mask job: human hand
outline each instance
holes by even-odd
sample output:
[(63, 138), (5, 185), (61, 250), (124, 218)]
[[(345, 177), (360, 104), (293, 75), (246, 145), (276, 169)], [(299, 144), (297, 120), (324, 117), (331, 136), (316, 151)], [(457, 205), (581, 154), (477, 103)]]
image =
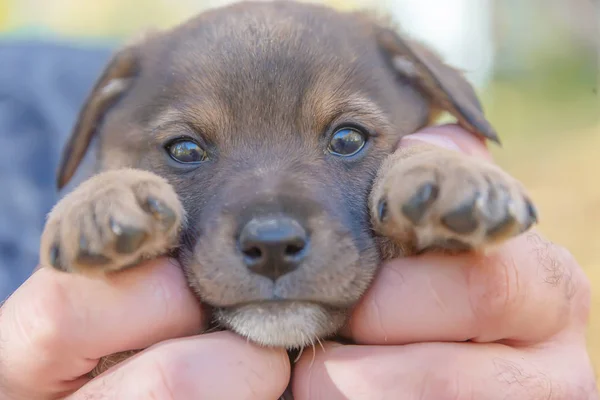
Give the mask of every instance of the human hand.
[[(520, 400), (542, 399), (551, 400), (583, 400), (598, 399), (594, 375), (586, 349), (585, 334), (590, 304), (590, 284), (577, 263), (568, 251), (544, 239), (535, 230), (508, 241), (494, 252), (487, 255), (442, 256), (433, 254), (394, 260), (385, 265), (371, 288), (356, 309), (345, 334), (359, 345), (324, 344), (325, 350), (306, 351), (294, 369), (293, 386), (295, 400), (376, 399), (410, 399), (433, 400), (451, 399)], [(406, 137), (400, 145), (416, 144), (419, 139), (489, 160), (490, 156), (482, 142), (455, 125), (424, 129), (420, 134)]]
[[(276, 399), (284, 390), (289, 379), (289, 361), (284, 351), (262, 349), (248, 343), (237, 335), (225, 332), (193, 336), (203, 329), (204, 317), (200, 305), (187, 286), (181, 268), (173, 261), (160, 259), (111, 275), (106, 280), (92, 279), (75, 274), (62, 273), (50, 268), (40, 268), (7, 300), (0, 310), (0, 400), (66, 399), (73, 400), (96, 398), (136, 400), (140, 399)], [(92, 380), (86, 377), (101, 357), (121, 351), (150, 347)]]

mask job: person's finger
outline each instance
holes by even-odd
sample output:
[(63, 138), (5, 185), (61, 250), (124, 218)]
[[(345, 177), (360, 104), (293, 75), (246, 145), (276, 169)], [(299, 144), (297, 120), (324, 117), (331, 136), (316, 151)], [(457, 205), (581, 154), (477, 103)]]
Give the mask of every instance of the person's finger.
[(73, 274), (62, 273), (48, 268), (39, 269), (4, 303), (0, 317), (0, 335), (2, 348), (0, 354), (0, 377), (19, 389), (35, 392), (62, 392), (82, 384), (78, 378), (93, 369), (99, 358), (116, 352), (144, 348), (162, 340), (190, 335), (201, 331), (203, 322), (200, 304), (187, 286), (183, 273), (174, 260), (158, 259), (128, 270), (109, 275), (104, 279), (95, 279)]
[(516, 349), (499, 344), (451, 343), (431, 343), (400, 346), (326, 346), (324, 352), (319, 349), (316, 356), (305, 353), (295, 367), (293, 381), (294, 400), (326, 400), (409, 399), (432, 400), (448, 399), (523, 400), (537, 399), (558, 400), (589, 400), (598, 398), (593, 375), (583, 338), (567, 346), (558, 345), (551, 349)]
[(399, 143), (399, 147), (403, 147), (418, 144), (425, 142), (441, 147), (481, 158), (489, 161), (493, 159), (487, 148), (485, 140), (474, 134), (455, 124), (445, 124), (447, 125), (432, 126), (426, 127), (415, 133), (403, 137)]
[(96, 398), (138, 400), (155, 399), (182, 400), (203, 399), (201, 400), (220, 399), (275, 400), (279, 398), (286, 388), (290, 375), (289, 360), (284, 350), (267, 349), (253, 345), (237, 335), (227, 332), (220, 332), (182, 339), (176, 339), (155, 345), (96, 378), (65, 400), (80, 400)]
[(454, 256), (427, 255), (390, 261), (384, 265), (374, 283), (354, 311), (345, 333), (359, 344), (401, 344), (432, 341), (471, 341), (488, 342), (503, 340), (511, 340), (523, 343), (539, 341), (557, 333), (569, 323), (575, 322), (583, 330), (589, 310), (589, 283), (577, 263), (568, 251), (543, 239), (534, 231), (506, 243), (488, 255), (474, 254)]

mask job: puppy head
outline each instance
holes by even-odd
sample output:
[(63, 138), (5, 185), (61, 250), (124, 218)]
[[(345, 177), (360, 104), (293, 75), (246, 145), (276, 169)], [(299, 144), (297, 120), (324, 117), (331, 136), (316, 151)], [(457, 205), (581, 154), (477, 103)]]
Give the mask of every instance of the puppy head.
[(360, 13), (340, 13), (320, 6), (287, 2), (257, 2), (231, 6), (207, 12), (174, 29), (142, 39), (117, 53), (90, 95), (66, 149), (59, 175), (59, 186), (63, 186), (73, 174), (95, 134), (99, 137), (98, 168), (102, 170), (126, 167), (144, 168), (168, 179), (184, 203), (188, 218), (178, 254), (191, 284), (203, 301), (213, 306), (219, 323), (263, 345), (301, 347), (340, 329), (352, 307), (368, 287), (381, 260), (371, 227), (366, 203), (379, 166), (401, 137), (429, 123), (440, 110), (452, 112), (465, 127), (485, 136), (494, 137), (471, 88), (457, 71), (443, 65), (432, 53), (403, 40), (391, 30)]

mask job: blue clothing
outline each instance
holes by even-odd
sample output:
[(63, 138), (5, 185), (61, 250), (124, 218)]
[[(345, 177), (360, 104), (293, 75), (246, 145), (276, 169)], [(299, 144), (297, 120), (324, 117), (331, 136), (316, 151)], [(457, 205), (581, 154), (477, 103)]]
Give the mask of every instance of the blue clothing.
[(24, 42), (0, 42), (0, 302), (12, 293), (31, 273), (38, 263), (39, 241), (46, 214), (58, 199), (55, 184), (55, 177), (62, 148), (71, 131), (80, 108), (111, 54), (112, 48), (97, 46), (79, 47), (72, 44), (28, 41)]

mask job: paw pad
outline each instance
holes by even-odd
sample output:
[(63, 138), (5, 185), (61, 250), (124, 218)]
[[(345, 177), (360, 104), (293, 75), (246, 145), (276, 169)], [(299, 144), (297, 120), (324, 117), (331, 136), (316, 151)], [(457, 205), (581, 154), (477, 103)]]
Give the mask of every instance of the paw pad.
[(477, 193), (474, 198), (456, 209), (443, 216), (441, 220), (443, 225), (450, 230), (459, 234), (468, 234), (473, 232), (478, 228), (479, 224), (478, 217), (476, 212), (480, 203), (480, 197)]
[(374, 188), (372, 200), (376, 206), (372, 211), (374, 224), (379, 233), (388, 236), (402, 248), (412, 248), (418, 251), (435, 248), (454, 251), (479, 250), (494, 245), (529, 229), (537, 220), (537, 211), (519, 182), (494, 165), (450, 151), (444, 152), (436, 150), (410, 155), (410, 159), (397, 158), (397, 163), (383, 171)]
[(402, 212), (412, 223), (417, 224), (420, 222), (424, 214), (437, 198), (439, 194), (439, 189), (437, 185), (433, 183), (426, 183), (419, 188), (415, 194), (411, 197), (407, 203), (402, 206)]
[(175, 192), (166, 180), (150, 172), (132, 169), (103, 172), (92, 177), (66, 196), (57, 204), (48, 217), (41, 242), (41, 264), (51, 266), (58, 270), (71, 272), (116, 271), (135, 265), (142, 260), (156, 257), (167, 253), (177, 245), (181, 224), (184, 217), (184, 210)]
[(163, 203), (155, 198), (151, 197), (148, 197), (143, 207), (145, 211), (153, 215), (153, 217), (162, 222), (164, 230), (168, 230), (172, 227), (176, 220), (176, 215), (174, 211)]
[(128, 226), (124, 226), (118, 223), (111, 218), (110, 223), (110, 229), (116, 238), (115, 245), (115, 252), (122, 254), (130, 254), (138, 250), (144, 242), (148, 235), (144, 230)]
[(77, 255), (75, 261), (79, 264), (91, 267), (102, 266), (107, 264), (111, 261), (109, 258), (102, 254), (95, 253), (90, 250), (89, 243), (86, 237), (82, 235), (79, 241), (79, 247)]

